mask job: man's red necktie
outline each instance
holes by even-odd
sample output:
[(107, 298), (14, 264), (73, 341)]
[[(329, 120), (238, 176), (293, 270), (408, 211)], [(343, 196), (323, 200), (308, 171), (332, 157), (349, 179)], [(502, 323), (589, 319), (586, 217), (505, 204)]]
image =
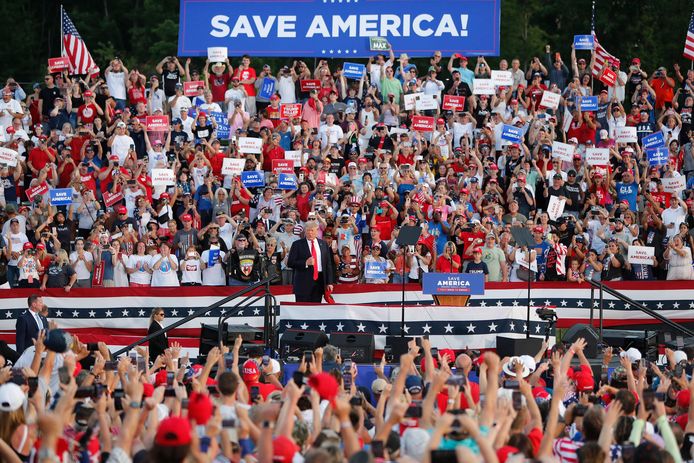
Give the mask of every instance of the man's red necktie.
[(313, 261), (313, 280), (317, 282), (318, 276), (318, 269), (317, 258), (317, 254), (315, 246), (315, 241), (311, 239), (311, 254)]

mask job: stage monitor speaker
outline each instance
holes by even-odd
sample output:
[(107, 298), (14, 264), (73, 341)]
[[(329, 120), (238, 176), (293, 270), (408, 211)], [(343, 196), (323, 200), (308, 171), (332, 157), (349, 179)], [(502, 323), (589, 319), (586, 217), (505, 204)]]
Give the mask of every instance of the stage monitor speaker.
[(507, 357), (525, 355), (529, 355), (534, 356), (538, 353), (542, 346), (543, 338), (538, 337), (522, 338), (511, 338), (500, 336), (496, 336), (496, 351), (500, 358)]
[(596, 330), (588, 324), (576, 324), (566, 331), (562, 337), (562, 343), (571, 344), (579, 338), (584, 338), (587, 344), (583, 354), (588, 358), (595, 358), (602, 353), (598, 351), (599, 336)]
[(398, 363), (400, 356), (408, 352), (409, 348), (408, 343), (413, 337), (391, 336), (386, 336), (386, 341), (385, 346), (389, 347), (393, 358), (393, 362)]
[[(631, 330), (603, 329), (603, 343), (614, 348), (621, 348), (624, 350), (633, 347), (644, 353), (649, 349), (649, 339), (655, 335), (655, 332), (651, 332), (644, 330)], [(654, 346), (657, 341), (654, 338), (653, 342)]]
[(312, 351), (320, 345), (327, 345), (327, 335), (320, 331), (312, 331), (289, 329), (283, 333), (280, 342), (280, 350), (282, 358), (290, 356), (302, 358), (304, 350), (308, 350)]
[(343, 361), (351, 358), (354, 363), (372, 363), (375, 347), (375, 339), (373, 334), (367, 333), (355, 333), (333, 332), (330, 335), (330, 344), (341, 349), (341, 357)]
[(199, 349), (198, 358), (205, 358), (209, 351), (214, 347), (219, 345), (218, 329), (217, 325), (211, 325), (201, 324), (200, 336), (199, 341)]

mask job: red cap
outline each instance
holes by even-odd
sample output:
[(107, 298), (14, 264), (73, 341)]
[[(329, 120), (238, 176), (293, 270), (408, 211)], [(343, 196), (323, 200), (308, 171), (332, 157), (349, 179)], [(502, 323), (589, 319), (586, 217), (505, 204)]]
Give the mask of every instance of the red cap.
[(516, 99), (512, 99), (510, 103), (513, 104), (518, 104), (518, 100)]
[(498, 170), (498, 166), (497, 165), (493, 163), (494, 164), (490, 164), (489, 169), (492, 170)]
[(83, 95), (85, 96), (83, 97), (91, 97), (93, 96), (93, 92), (89, 91), (85, 91)]
[(167, 372), (165, 369), (161, 369), (155, 374), (154, 381), (154, 386), (159, 387), (157, 386), (166, 385), (167, 381)]
[(29, 249), (33, 249), (33, 246), (31, 242), (25, 242), (23, 246), (24, 251), (25, 250)]
[(8, 126), (6, 129), (6, 133), (11, 134), (12, 134), (16, 132), (13, 126)]
[(365, 158), (363, 157), (359, 157), (361, 158), (358, 158), (357, 162), (360, 163), (366, 163), (369, 161)]
[(169, 199), (170, 197), (170, 196), (167, 192), (163, 192), (162, 194), (161, 192), (160, 199), (164, 198)]
[(36, 245), (36, 249), (41, 249), (45, 250), (46, 248), (44, 244), (43, 243), (39, 243)]
[(544, 229), (540, 226), (537, 226), (533, 228), (533, 232), (536, 233), (544, 233)]
[(690, 391), (686, 389), (680, 391), (679, 392), (676, 397), (677, 405), (678, 407), (683, 408), (689, 408), (690, 402)]
[(482, 248), (480, 247), (478, 247), (473, 249), (473, 253), (482, 253)]
[(594, 387), (594, 380), (591, 373), (587, 373), (583, 371), (578, 371), (574, 376), (574, 380), (576, 383), (576, 390), (579, 392), (589, 392), (593, 391)]
[(181, 221), (186, 222), (192, 222), (192, 216), (189, 214), (183, 214), (181, 217)]
[(325, 372), (312, 375), (309, 379), (309, 386), (315, 390), (319, 395), (321, 399), (331, 401), (335, 398), (338, 392), (338, 384), (334, 376)]
[(207, 115), (207, 113), (203, 111), (201, 111), (198, 113), (198, 117), (206, 117)]
[(209, 420), (213, 413), (214, 406), (208, 395), (195, 392), (192, 392), (189, 398), (189, 403), (188, 418), (191, 420), (195, 420), (196, 425), (205, 425)]
[(442, 118), (438, 118), (437, 120), (437, 124), (445, 124), (445, 120)]
[(537, 399), (548, 400), (552, 397), (551, 396), (544, 387), (536, 387), (532, 389), (533, 398)]
[(174, 447), (186, 445), (191, 442), (191, 427), (189, 422), (183, 417), (173, 417), (166, 418), (159, 423), (159, 426), (155, 438), (155, 443), (160, 446), (167, 447)]
[(127, 213), (127, 209), (125, 206), (121, 205), (116, 207), (116, 212), (119, 214), (125, 214)]
[(509, 457), (516, 454), (521, 453), (519, 449), (513, 446), (505, 445), (497, 450), (496, 452), (499, 463), (505, 463)]
[(270, 100), (280, 100), (280, 97), (277, 95), (275, 94), (271, 96)]
[(27, 206), (23, 205), (19, 207), (18, 212), (20, 213), (24, 211), (28, 211), (30, 209)]
[(512, 143), (508, 145), (508, 148), (515, 148), (519, 149), (520, 147), (518, 143)]
[(260, 376), (260, 373), (257, 365), (255, 361), (249, 359), (243, 364), (242, 373), (242, 377), (244, 382), (257, 382)]
[(640, 58), (633, 58), (631, 63), (633, 64), (640, 65), (641, 63), (641, 62)]
[(576, 159), (581, 160), (582, 159), (580, 154), (579, 153), (575, 153), (573, 156), (573, 159)]
[(118, 161), (119, 159), (119, 157), (118, 156), (114, 154), (114, 155), (109, 156), (109, 158), (107, 159), (114, 161)]
[(273, 447), (273, 453), (272, 462), (292, 462), (295, 455), (300, 449), (290, 438), (283, 435), (274, 438), (272, 445)]
[(467, 188), (463, 188), (459, 191), (463, 194), (469, 194), (469, 190)]

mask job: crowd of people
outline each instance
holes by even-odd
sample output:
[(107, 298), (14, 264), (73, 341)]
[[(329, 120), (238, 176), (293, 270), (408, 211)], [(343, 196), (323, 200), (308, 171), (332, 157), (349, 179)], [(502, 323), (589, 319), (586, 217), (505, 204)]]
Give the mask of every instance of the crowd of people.
[[(360, 79), (346, 78), (340, 68), (320, 59), (313, 70), (302, 60), (276, 70), (246, 55), (237, 62), (207, 62), (201, 71), (168, 55), (150, 75), (127, 67), (116, 57), (100, 75), (71, 76), (66, 72), (48, 74), (28, 92), (10, 77), (3, 88), (0, 115), (2, 154), (0, 202), (3, 206), (2, 267), (11, 287), (238, 285), (272, 277), (274, 284), (291, 284), (293, 269), (286, 264), (289, 250), (308, 222), (319, 223), (318, 238), (328, 242), (337, 283), (419, 282), (425, 272), (484, 273), (486, 281), (692, 280), (694, 158), (691, 117), (694, 100), (694, 71), (660, 67), (649, 74), (634, 57), (627, 72), (609, 60), (593, 77), (593, 60), (577, 59), (573, 48), (569, 64), (548, 47), (523, 68), (519, 60), (497, 62), (512, 80), (482, 95), (480, 82), (494, 74), (486, 60), (457, 54), (446, 60), (436, 51), (422, 68), (412, 63), (406, 53), (371, 56)], [(245, 186), (246, 176), (230, 172), (226, 159), (244, 159), (243, 172), (258, 172), (263, 186)], [(401, 227), (422, 227), (416, 246), (399, 246), (397, 240)], [(536, 241), (533, 248), (516, 245), (515, 227), (527, 228)], [(663, 146), (653, 157), (643, 138), (660, 132)], [(594, 147), (609, 149), (609, 159), (598, 165), (586, 156)], [(292, 159), (294, 182), (281, 181), (280, 160)], [(70, 189), (69, 204), (52, 205), (51, 190)], [(168, 116), (169, 127), (147, 127), (147, 116)], [(646, 259), (630, 259), (632, 245), (650, 249)], [(624, 142), (620, 128), (635, 127), (637, 142)], [(417, 117), (433, 117), (432, 130), (412, 125)], [(583, 96), (597, 96), (594, 110), (582, 110)], [(152, 177), (163, 169), (173, 172), (168, 184)], [(612, 87), (600, 82), (608, 70), (618, 75)], [(548, 91), (560, 99), (556, 109), (542, 98)], [(521, 131), (520, 140), (508, 141), (508, 127)], [(184, 84), (191, 82), (195, 95), (184, 95)], [(260, 139), (262, 147), (256, 150), (247, 139)], [(268, 81), (273, 83), (271, 96), (263, 91)]]
[[(665, 350), (663, 365), (648, 361), (636, 347), (618, 353), (606, 347), (600, 365), (592, 366), (584, 353), (587, 343), (581, 337), (571, 344), (543, 345), (537, 354), (503, 358), (491, 351), (437, 349), (427, 338), (411, 339), (406, 354), (369, 366), (354, 363), (324, 337), (305, 352), (292, 368), (262, 351), (242, 344), (241, 335), (229, 346), (219, 344), (196, 361), (183, 354), (179, 345), (139, 347), (129, 355), (114, 359), (106, 343), (85, 343), (57, 327), (40, 295), (30, 296), (21, 336), (37, 320), (32, 342), (10, 359), (0, 355), (0, 460), (11, 463), (99, 462), (114, 463), (139, 462), (252, 462), (359, 463), (395, 461), (403, 463), (473, 462), (654, 463), (691, 461), (694, 441), (694, 382), (691, 378), (693, 349)], [(152, 309), (152, 323), (160, 323), (163, 309)], [(376, 379), (364, 381), (368, 368), (373, 368)]]

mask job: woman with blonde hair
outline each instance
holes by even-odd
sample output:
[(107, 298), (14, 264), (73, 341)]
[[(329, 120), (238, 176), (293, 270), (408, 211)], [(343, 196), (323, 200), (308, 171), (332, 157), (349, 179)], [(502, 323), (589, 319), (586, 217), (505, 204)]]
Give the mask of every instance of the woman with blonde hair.
[(114, 253), (112, 257), (113, 269), (113, 287), (128, 287), (129, 283), (127, 271), (126, 269), (128, 261), (128, 256), (123, 247), (121, 241), (118, 239), (112, 242), (113, 251)]
[(40, 289), (44, 290), (47, 288), (64, 288), (65, 292), (69, 292), (74, 285), (77, 279), (77, 274), (70, 264), (68, 255), (65, 249), (60, 249), (57, 252), (53, 260), (44, 273)]
[[(151, 339), (149, 342), (149, 358), (154, 362), (169, 347), (168, 336), (164, 333)], [(163, 308), (159, 307), (156, 307), (152, 309), (150, 316), (150, 325), (148, 331), (148, 335), (155, 333), (164, 328), (163, 321), (164, 323), (165, 312)]]
[(680, 235), (675, 235), (668, 243), (663, 255), (664, 259), (668, 261), (668, 267), (667, 280), (690, 280), (694, 279), (694, 270), (692, 267), (692, 254), (690, 249), (686, 247)]

